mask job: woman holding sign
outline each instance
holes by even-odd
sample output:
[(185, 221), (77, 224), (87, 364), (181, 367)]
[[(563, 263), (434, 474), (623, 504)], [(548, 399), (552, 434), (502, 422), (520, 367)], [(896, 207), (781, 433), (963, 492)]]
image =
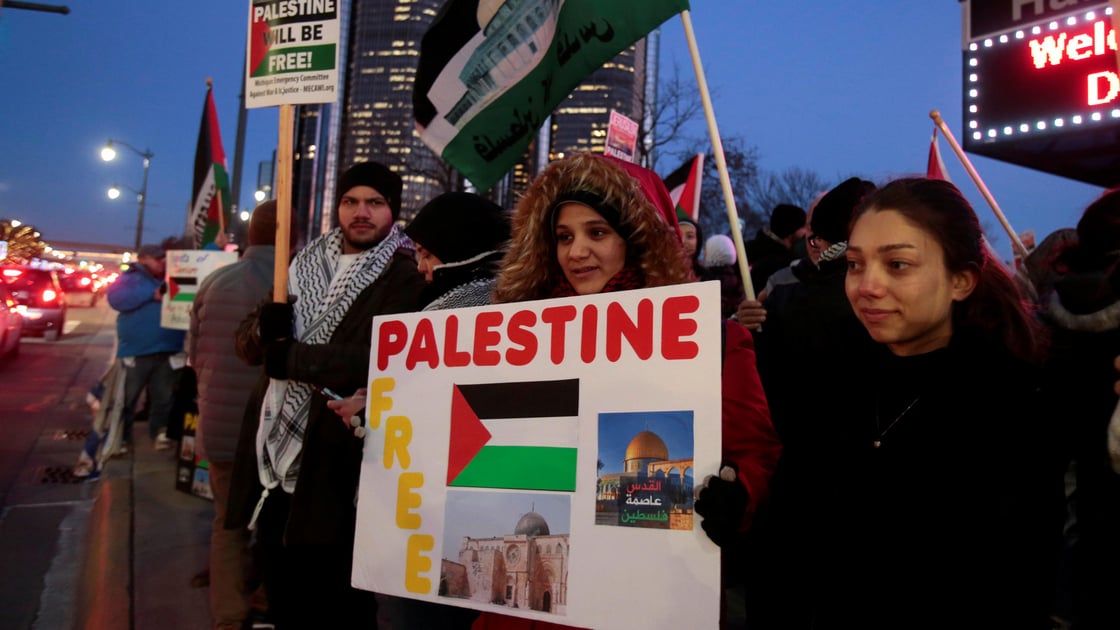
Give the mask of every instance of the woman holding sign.
[[(494, 301), (499, 303), (575, 296), (679, 284), (695, 280), (679, 240), (634, 177), (616, 163), (587, 152), (550, 164), (530, 186), (515, 210), (511, 244), (498, 280)], [(723, 404), (722, 459), (726, 462), (719, 476), (709, 478), (695, 506), (707, 535), (722, 547), (748, 528), (757, 505), (768, 495), (769, 480), (781, 450), (758, 377), (751, 338), (745, 328), (734, 322), (719, 322), (726, 327), (722, 376)], [(528, 621), (482, 615), (475, 628), (531, 627)]]

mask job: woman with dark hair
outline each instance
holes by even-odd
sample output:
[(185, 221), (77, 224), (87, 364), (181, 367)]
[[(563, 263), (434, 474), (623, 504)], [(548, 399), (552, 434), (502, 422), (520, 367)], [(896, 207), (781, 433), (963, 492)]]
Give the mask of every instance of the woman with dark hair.
[[(680, 284), (695, 280), (676, 235), (644, 193), (637, 181), (619, 166), (597, 155), (582, 153), (550, 164), (529, 187), (515, 209), (511, 242), (498, 279), (493, 301), (501, 303), (602, 293)], [(757, 506), (768, 496), (769, 480), (781, 450), (758, 377), (750, 334), (736, 322), (720, 321), (726, 332), (722, 377), (722, 458), (726, 465), (705, 483), (694, 506), (706, 534), (719, 545), (728, 545), (749, 527)], [(541, 623), (483, 614), (475, 625), (475, 629), (553, 627)], [(623, 396), (641, 397), (641, 391), (620, 392)]]
[(796, 570), (785, 572), (760, 627), (831, 629), (836, 628), (1047, 628), (1053, 583), (1053, 566), (1063, 512), (1062, 477), (1048, 424), (1054, 417), (1041, 393), (1040, 342), (1033, 321), (1010, 275), (984, 246), (978, 218), (958, 190), (946, 181), (915, 178), (894, 181), (867, 196), (853, 215), (848, 232), (846, 294), (857, 317), (877, 344), (860, 353), (835, 358), (845, 367), (809, 384), (807, 397), (828, 402), (826, 409), (811, 408), (802, 415), (812, 441), (783, 461), (774, 479), (772, 503), (792, 526), (780, 540)]

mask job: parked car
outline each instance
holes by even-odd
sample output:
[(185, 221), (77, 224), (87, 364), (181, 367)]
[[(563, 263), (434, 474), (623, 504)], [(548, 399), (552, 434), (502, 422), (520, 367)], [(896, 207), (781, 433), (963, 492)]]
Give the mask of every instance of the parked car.
[(59, 276), (60, 283), (66, 295), (67, 306), (83, 306), (94, 307), (100, 297), (103, 284), (99, 281), (98, 277), (91, 272), (83, 269), (75, 270), (68, 269)]
[(22, 333), (24, 328), (22, 316), (18, 309), (18, 304), (4, 283), (0, 282), (0, 357), (16, 357), (19, 353)]
[(18, 303), (17, 309), (23, 317), (24, 333), (39, 333), (49, 341), (55, 341), (62, 335), (65, 322), (67, 309), (65, 295), (56, 273), (52, 270), (41, 269), (22, 266), (7, 265), (0, 268), (0, 278)]

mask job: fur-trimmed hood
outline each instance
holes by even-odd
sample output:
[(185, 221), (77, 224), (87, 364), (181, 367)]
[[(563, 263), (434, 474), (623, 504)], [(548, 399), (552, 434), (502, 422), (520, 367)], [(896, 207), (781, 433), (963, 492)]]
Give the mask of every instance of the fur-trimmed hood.
[(555, 252), (555, 237), (550, 220), (553, 203), (561, 194), (573, 191), (587, 191), (595, 193), (620, 212), (619, 224), (627, 234), (627, 263), (640, 270), (645, 288), (687, 282), (694, 278), (677, 237), (662, 219), (658, 211), (643, 193), (637, 181), (619, 166), (591, 153), (582, 153), (552, 163), (533, 181), (515, 208), (511, 242), (500, 273), (494, 297), (496, 303), (512, 302), (547, 298), (563, 277)]
[(1098, 333), (1120, 329), (1120, 301), (1115, 294), (1105, 273), (1099, 272), (1071, 273), (1056, 281), (1053, 288), (1043, 300), (1041, 314), (1054, 325), (1070, 331)]

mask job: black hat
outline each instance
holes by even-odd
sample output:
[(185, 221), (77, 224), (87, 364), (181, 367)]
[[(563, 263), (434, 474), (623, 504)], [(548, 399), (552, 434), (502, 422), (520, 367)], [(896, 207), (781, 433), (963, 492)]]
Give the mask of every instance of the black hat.
[(404, 231), (411, 239), (429, 251), (445, 264), (462, 262), (484, 253), (503, 249), (510, 236), (510, 218), (503, 208), (475, 194), (463, 192), (450, 192), (439, 195), (427, 203), (416, 215)]
[(336, 209), (340, 203), (343, 195), (356, 186), (368, 186), (374, 189), (386, 198), (391, 209), (394, 220), (398, 218), (401, 208), (402, 179), (386, 167), (378, 163), (372, 162), (362, 162), (354, 165), (342, 174), (338, 181), (336, 200)]
[(854, 210), (864, 196), (877, 188), (873, 183), (853, 176), (826, 193), (815, 206), (811, 222), (811, 229), (814, 234), (833, 244), (847, 241), (849, 224)]
[(784, 204), (779, 204), (773, 209), (770, 220), (770, 229), (773, 234), (779, 238), (785, 238), (793, 234), (806, 225), (806, 214), (803, 209), (794, 205)]

